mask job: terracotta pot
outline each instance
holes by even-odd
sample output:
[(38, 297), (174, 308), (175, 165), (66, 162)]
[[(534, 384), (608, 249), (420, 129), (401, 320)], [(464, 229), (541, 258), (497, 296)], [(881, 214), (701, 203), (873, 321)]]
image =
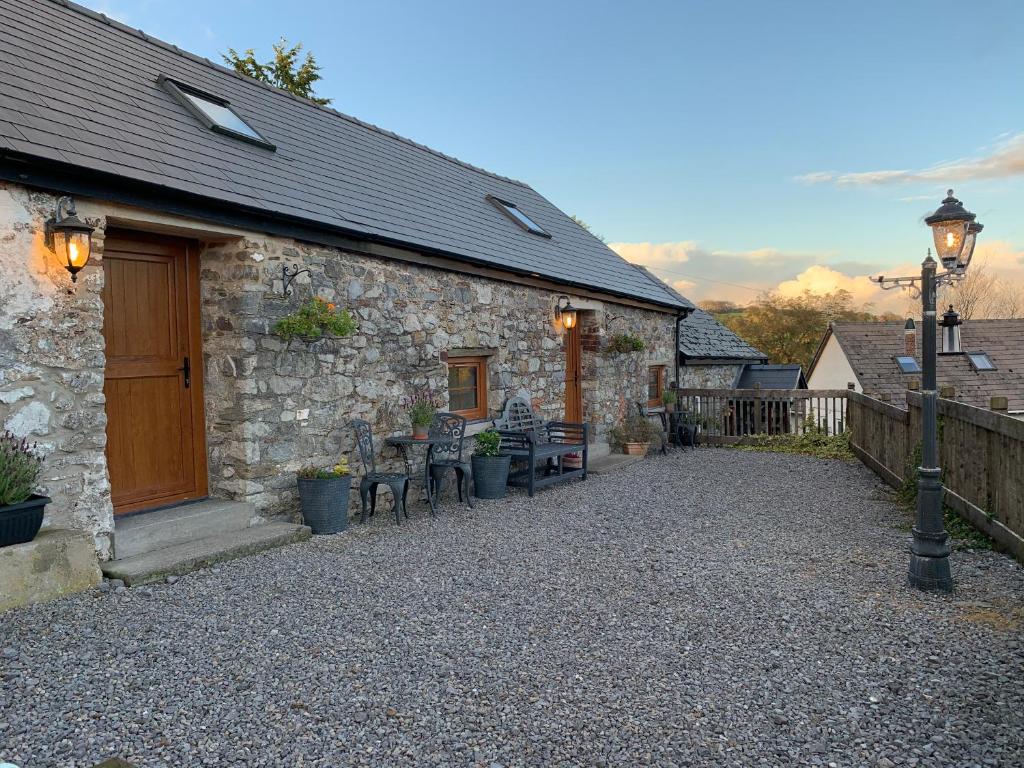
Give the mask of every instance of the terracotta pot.
[(563, 458), (563, 467), (569, 469), (578, 469), (582, 468), (582, 455), (578, 453), (568, 453)]
[(648, 452), (651, 443), (631, 443), (623, 443), (623, 453), (627, 455), (645, 456)]
[(428, 425), (413, 425), (412, 434), (415, 439), (425, 439), (428, 437), (429, 427)]

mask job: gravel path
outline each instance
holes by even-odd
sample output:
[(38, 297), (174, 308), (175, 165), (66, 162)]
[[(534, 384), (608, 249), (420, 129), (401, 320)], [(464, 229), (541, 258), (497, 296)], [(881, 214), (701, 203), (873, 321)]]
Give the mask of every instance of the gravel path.
[(1024, 569), (1000, 554), (957, 552), (953, 566), (958, 588), (954, 597), (927, 596), (905, 588), (907, 519), (862, 466), (793, 456), (708, 449), (646, 461), (612, 474), (464, 510), (451, 501), (436, 521), (415, 507), (413, 522), (398, 529), (387, 515), (341, 536), (321, 538), (184, 577), (176, 583), (112, 594), (94, 592), (0, 617), (0, 757), (26, 768), (87, 766), (116, 754), (142, 766), (379, 766), (652, 765), (1021, 766), (1024, 762)]

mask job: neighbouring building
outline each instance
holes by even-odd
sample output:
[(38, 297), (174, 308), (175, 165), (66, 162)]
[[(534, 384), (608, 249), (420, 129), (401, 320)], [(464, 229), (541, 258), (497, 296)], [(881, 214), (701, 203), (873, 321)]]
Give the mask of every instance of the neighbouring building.
[(696, 309), (679, 323), (678, 356), (680, 369), (679, 380), (681, 387), (717, 389), (736, 388), (746, 366), (768, 364), (768, 358), (765, 354), (746, 342), (704, 310)]
[[(858, 392), (905, 407), (907, 390), (921, 387), (921, 341), (916, 321), (897, 322), (831, 323), (818, 347), (807, 377), (810, 389), (845, 389), (851, 385)], [(947, 311), (937, 333), (937, 377), (939, 386), (947, 390), (944, 396), (979, 408), (991, 408), (992, 398), (1006, 398), (1010, 415), (1024, 416), (1024, 319), (960, 321), (952, 311)]]
[[(676, 327), (693, 306), (660, 281), (630, 266), (528, 185), (480, 169), (386, 131), (260, 83), (63, 0), (1, 0), (0, 48), (7, 63), (0, 73), (0, 425), (39, 443), (46, 454), (44, 485), (52, 499), (45, 524), (89, 531), (102, 561), (116, 556), (116, 532), (127, 514), (206, 497), (250, 504), (256, 521), (296, 516), (295, 471), (305, 464), (329, 465), (353, 447), (350, 419), (370, 420), (380, 438), (409, 428), (401, 404), (413, 392), (431, 387), (474, 422), (487, 423), (511, 395), (528, 392), (540, 414), (590, 422), (596, 449), (603, 445), (606, 431), (675, 366)], [(700, 335), (713, 321), (698, 313), (698, 329), (685, 325), (685, 382), (712, 385), (735, 380), (735, 367), (761, 355), (743, 343), (701, 345)], [(273, 333), (274, 323), (314, 296), (352, 310), (359, 328), (349, 339), (287, 342)], [(79, 217), (93, 227), (91, 258), (74, 282), (46, 240), (47, 225), (63, 196), (72, 196)], [(611, 320), (645, 340), (645, 351), (612, 355), (603, 348)], [(579, 312), (576, 328), (564, 331), (556, 308), (570, 301)]]
[(808, 389), (801, 365), (797, 364), (759, 364), (751, 363), (743, 366), (737, 378), (733, 388), (740, 389), (751, 389), (755, 388), (781, 390)]

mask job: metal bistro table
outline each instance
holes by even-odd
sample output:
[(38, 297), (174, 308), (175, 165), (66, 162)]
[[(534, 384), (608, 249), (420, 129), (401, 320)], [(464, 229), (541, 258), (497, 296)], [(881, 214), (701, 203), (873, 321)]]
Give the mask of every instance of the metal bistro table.
[(411, 478), (413, 474), (410, 447), (427, 447), (423, 472), (424, 488), (432, 516), (436, 514), (436, 507), (434, 498), (430, 490), (430, 464), (432, 459), (434, 446), (439, 445), (450, 445), (455, 441), (449, 436), (431, 436), (424, 438), (416, 438), (410, 435), (387, 437), (384, 444), (398, 448), (401, 453), (407, 472)]

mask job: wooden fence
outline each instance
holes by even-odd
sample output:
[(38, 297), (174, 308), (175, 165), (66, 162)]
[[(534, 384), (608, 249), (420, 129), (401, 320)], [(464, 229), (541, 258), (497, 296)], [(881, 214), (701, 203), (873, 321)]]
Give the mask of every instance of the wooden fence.
[(700, 440), (712, 444), (733, 444), (741, 441), (747, 436), (757, 434), (799, 434), (814, 430), (821, 430), (831, 434), (841, 434), (846, 428), (847, 390), (699, 389), (683, 388), (677, 390), (678, 406), (701, 426)]
[[(940, 399), (938, 405), (940, 428), (939, 454), (947, 503), (965, 518), (1024, 561), (1024, 420), (950, 400)], [(861, 460), (890, 484), (901, 485), (908, 473), (916, 473), (917, 448), (920, 444), (921, 394), (913, 391), (907, 393), (909, 409), (905, 410), (854, 392), (847, 393), (851, 447)]]

